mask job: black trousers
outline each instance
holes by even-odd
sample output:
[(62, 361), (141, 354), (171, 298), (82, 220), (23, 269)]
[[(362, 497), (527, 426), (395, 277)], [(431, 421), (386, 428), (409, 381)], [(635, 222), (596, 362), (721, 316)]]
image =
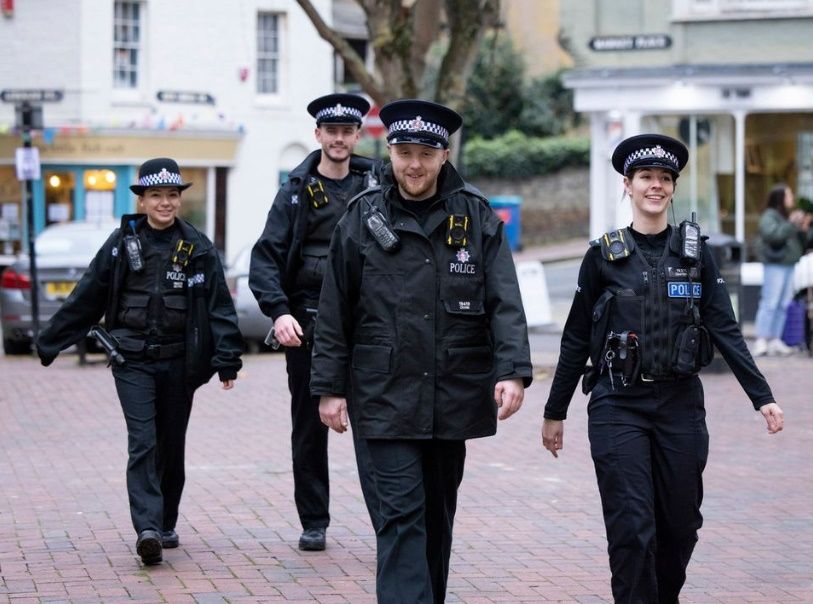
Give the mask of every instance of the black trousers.
[(186, 432), (191, 411), (193, 394), (186, 388), (184, 376), (185, 359), (181, 358), (156, 361), (128, 360), (124, 366), (113, 365), (113, 373), (128, 432), (128, 460), (126, 477), (132, 522), (137, 533), (147, 529), (158, 530), (170, 530), (176, 527), (179, 505), (185, 481), (184, 457)]
[[(319, 417), (319, 397), (312, 396), (309, 387), (312, 351), (310, 346), (285, 348), (289, 389), (292, 397), (291, 404), (292, 430), (291, 437), (295, 503), (303, 529), (326, 528), (330, 524), (329, 507), (328, 430)], [(373, 528), (376, 532), (380, 524), (380, 507), (366, 441), (357, 437), (356, 431), (352, 430), (358, 473), (363, 494)]]
[(376, 586), (378, 602), (389, 604), (408, 604), (443, 603), (445, 598), (458, 489), (463, 477), (466, 450), (464, 441), (422, 440), (386, 440), (370, 439), (368, 443), (381, 505), (382, 524), (377, 533), (377, 579)]
[(698, 538), (696, 533), (702, 525), (701, 504), (703, 495), (702, 474), (707, 460), (709, 439), (705, 421), (703, 390), (699, 378), (695, 377), (673, 382), (661, 382), (611, 390), (607, 381), (599, 382), (589, 404), (589, 436), (602, 504), (607, 536), (614, 598), (616, 603), (675, 604), (686, 577), (686, 569)]

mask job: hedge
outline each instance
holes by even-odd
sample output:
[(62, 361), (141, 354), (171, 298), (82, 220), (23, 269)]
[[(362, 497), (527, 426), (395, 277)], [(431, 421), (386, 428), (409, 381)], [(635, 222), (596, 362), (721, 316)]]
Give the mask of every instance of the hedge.
[(553, 173), (566, 167), (589, 167), (590, 147), (589, 138), (554, 137), (540, 138), (527, 137), (520, 131), (512, 130), (500, 137), (488, 140), (477, 138), (467, 141), (463, 150), (463, 160), (464, 172), (467, 179), (482, 177), (515, 178), (526, 178)]

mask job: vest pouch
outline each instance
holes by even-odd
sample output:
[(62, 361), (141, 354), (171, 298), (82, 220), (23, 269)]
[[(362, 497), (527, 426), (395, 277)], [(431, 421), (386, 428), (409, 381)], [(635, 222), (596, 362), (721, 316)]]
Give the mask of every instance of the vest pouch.
[(590, 365), (585, 368), (582, 380), (582, 392), (586, 395), (590, 393), (597, 383), (600, 376), (596, 367)]
[(181, 333), (185, 330), (187, 310), (187, 300), (185, 295), (163, 295), (164, 315), (162, 320), (167, 333)]
[(119, 306), (117, 321), (119, 324), (134, 330), (143, 330), (147, 328), (149, 298), (149, 294), (126, 294), (122, 296)]
[(710, 363), (713, 353), (708, 332), (703, 325), (688, 324), (679, 334), (676, 339), (673, 355), (673, 370), (675, 374), (683, 376), (692, 375), (698, 372), (700, 368)]
[[(611, 313), (611, 308), (614, 297), (613, 292), (608, 290), (603, 293), (594, 304), (591, 315), (592, 319), (591, 329), (590, 352), (593, 367), (597, 367), (601, 359), (605, 343), (606, 337), (609, 331), (609, 321)], [(583, 390), (586, 387), (583, 381)], [(598, 376), (596, 373), (596, 381)]]

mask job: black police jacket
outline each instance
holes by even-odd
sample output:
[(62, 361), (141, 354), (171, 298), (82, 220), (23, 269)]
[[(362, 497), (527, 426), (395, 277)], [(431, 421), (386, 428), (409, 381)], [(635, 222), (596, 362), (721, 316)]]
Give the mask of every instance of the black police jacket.
[[(185, 220), (177, 219), (182, 238), (194, 244), (192, 256), (186, 270), (187, 313), (185, 335), (186, 378), (189, 388), (194, 389), (207, 382), (216, 371), (222, 381), (235, 378), (241, 366), (242, 341), (232, 300), (226, 284), (221, 263), (217, 251), (206, 237)], [(123, 215), (121, 227), (115, 230), (104, 244), (70, 295), (38, 337), (37, 350), (43, 365), (49, 365), (61, 351), (83, 339), (91, 327), (104, 317), (108, 331), (118, 328), (117, 315), (128, 267), (123, 245), (123, 230), (130, 220), (137, 220), (137, 231), (146, 219), (143, 214)]]
[[(658, 269), (653, 269), (641, 256), (637, 246), (633, 241), (630, 257), (612, 261), (604, 257), (600, 246), (592, 245), (583, 260), (571, 309), (563, 331), (559, 359), (544, 414), (547, 419), (562, 420), (566, 418), (568, 406), (591, 352), (596, 363), (596, 334), (610, 330), (637, 329), (644, 339), (642, 350), (642, 373), (668, 374), (668, 366), (673, 358), (675, 337), (679, 330), (689, 319), (684, 311), (687, 299), (683, 296), (691, 286), (699, 296), (698, 303), (700, 318), (714, 345), (720, 352), (756, 409), (773, 400), (772, 391), (750, 355), (735, 317), (726, 284), (705, 241), (701, 246), (701, 265), (698, 278), (689, 279), (679, 258), (680, 242), (671, 225), (665, 234), (667, 240)], [(623, 229), (628, 242), (645, 235), (632, 235), (630, 229)]]
[[(520, 377), (528, 387), (532, 378), (527, 329), (513, 261), (501, 222), (478, 191), (466, 185), (448, 162), (441, 171), (438, 200), (431, 208), (423, 229), (414, 215), (399, 204), (390, 166), (385, 169), (381, 186), (367, 190), (352, 201), (332, 237), (329, 260), (319, 304), (310, 385), (312, 394), (347, 396), (349, 409), (361, 438), (466, 439), (495, 434), (497, 408), (493, 398), (496, 381)], [(382, 250), (362, 221), (369, 203), (375, 204), (390, 221), (402, 244), (394, 254)], [(465, 245), (447, 245), (447, 219), (452, 214), (468, 216), (469, 226)]]
[[(302, 163), (290, 172), (288, 180), (279, 190), (269, 211), (264, 230), (252, 249), (249, 274), (249, 285), (263, 313), (275, 320), (282, 315), (291, 313), (290, 299), (293, 293), (296, 273), (300, 265), (308, 221), (307, 214), (310, 208), (305, 190), (309, 177), (315, 170), (321, 159), (321, 149), (309, 154)], [(377, 183), (377, 173), (380, 169), (380, 163), (364, 157), (353, 155), (350, 161), (351, 171), (365, 174), (365, 187)], [(353, 191), (351, 196), (361, 192)]]

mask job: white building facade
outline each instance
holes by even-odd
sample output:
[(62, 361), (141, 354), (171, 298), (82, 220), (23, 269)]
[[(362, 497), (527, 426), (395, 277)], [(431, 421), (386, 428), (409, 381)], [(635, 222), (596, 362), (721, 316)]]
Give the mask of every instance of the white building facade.
[(813, 0), (633, 0), (617, 4), (596, 0), (575, 0), (563, 4), (562, 33), (577, 66), (565, 76), (566, 85), (574, 90), (576, 110), (589, 114), (591, 138), (591, 237), (630, 223), (629, 203), (620, 203), (623, 188), (609, 161), (613, 148), (625, 137), (642, 132), (657, 132), (681, 138), (690, 148), (690, 162), (678, 182), (675, 204), (677, 222), (696, 210), (707, 233), (723, 232), (746, 244), (753, 239), (759, 215), (771, 186), (779, 181), (789, 184), (801, 199), (813, 200), (813, 43)]
[[(281, 179), (315, 147), (313, 120), (304, 109), (311, 99), (333, 91), (333, 50), (317, 36), (310, 21), (294, 0), (253, 0), (176, 2), (172, 0), (64, 0), (59, 2), (17, 1), (0, 18), (0, 89), (6, 102), (0, 103), (0, 244), (7, 252), (19, 250), (25, 234), (24, 191), (14, 171), (14, 154), (22, 139), (15, 127), (15, 107), (30, 90), (32, 100), (43, 91), (58, 91), (61, 100), (42, 103), (43, 123), (33, 134), (41, 161), (41, 179), (33, 182), (36, 232), (54, 222), (115, 216), (134, 211), (135, 199), (127, 186), (135, 181), (138, 165), (149, 157), (168, 156), (178, 160), (184, 180), (195, 184), (185, 192), (182, 214), (209, 235), (229, 260), (258, 237)], [(313, 1), (325, 21), (331, 22), (331, 0)]]

